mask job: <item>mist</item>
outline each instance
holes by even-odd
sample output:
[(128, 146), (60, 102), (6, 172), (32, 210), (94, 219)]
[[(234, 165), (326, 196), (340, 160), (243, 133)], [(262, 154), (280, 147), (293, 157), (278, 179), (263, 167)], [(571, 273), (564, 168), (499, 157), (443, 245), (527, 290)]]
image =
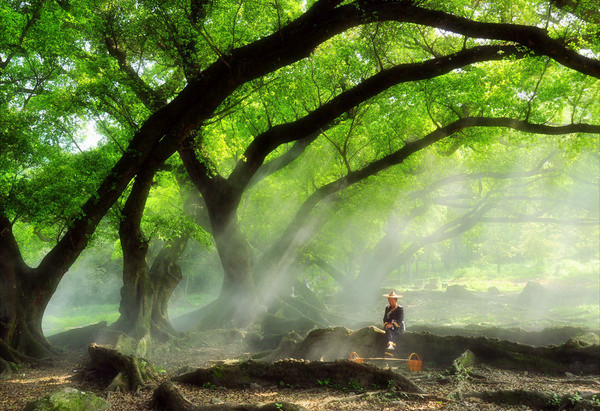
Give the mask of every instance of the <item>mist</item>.
[[(366, 325), (378, 325), (386, 300), (379, 296), (392, 290), (401, 294), (408, 330), (431, 326), (462, 328), (477, 327), (520, 328), (526, 330), (540, 330), (548, 327), (569, 326), (598, 330), (600, 316), (598, 219), (600, 210), (598, 165), (594, 155), (583, 155), (573, 160), (568, 154), (541, 147), (533, 154), (515, 153), (510, 168), (505, 161), (499, 169), (493, 156), (475, 169), (465, 168), (468, 158), (450, 167), (448, 158), (430, 154), (402, 166), (404, 178), (398, 179), (391, 173), (375, 177), (368, 185), (349, 189), (348, 193), (320, 206), (279, 260), (274, 273), (266, 273), (267, 281), (257, 290), (263, 311), (279, 300), (286, 304), (300, 297), (299, 283), (311, 291), (336, 318), (319, 325), (344, 326), (354, 329)], [(119, 291), (122, 284), (122, 259), (114, 248), (91, 247), (87, 250), (63, 279), (48, 307), (43, 325), (47, 335), (101, 321), (113, 322), (118, 319)], [(191, 242), (178, 262), (184, 276), (169, 301), (169, 317), (181, 331), (193, 325), (177, 318), (201, 309), (219, 296), (223, 275), (218, 255), (213, 245)], [(288, 180), (280, 194), (264, 182), (244, 201), (240, 215), (257, 261), (288, 223), (305, 195)], [(154, 239), (148, 258), (150, 262), (164, 242)], [(257, 264), (254, 276), (266, 275)]]

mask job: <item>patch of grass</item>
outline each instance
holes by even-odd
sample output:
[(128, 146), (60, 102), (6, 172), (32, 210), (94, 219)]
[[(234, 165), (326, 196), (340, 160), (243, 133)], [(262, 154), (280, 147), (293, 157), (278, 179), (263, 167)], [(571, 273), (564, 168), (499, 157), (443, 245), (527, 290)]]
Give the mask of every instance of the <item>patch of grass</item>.
[(187, 301), (192, 304), (198, 306), (202, 306), (207, 304), (211, 302), (215, 299), (215, 295), (213, 294), (199, 293), (195, 294), (191, 294), (186, 296)]
[(186, 296), (186, 300), (189, 304), (185, 305), (169, 304), (169, 317), (172, 319), (176, 317), (198, 309), (206, 305), (216, 299), (217, 297), (215, 294), (198, 293), (194, 294), (190, 294)]
[(467, 289), (472, 291), (485, 292), (491, 287), (495, 287), (502, 293), (514, 293), (522, 291), (526, 283), (507, 279), (493, 279), (477, 278), (461, 277), (448, 282), (449, 285), (454, 284), (462, 285)]
[(118, 319), (119, 315), (117, 304), (104, 304), (102, 305), (97, 305), (81, 306), (66, 308), (62, 312), (45, 315), (43, 319), (42, 326), (45, 334), (48, 336), (62, 332), (69, 329), (94, 324), (102, 321), (106, 321), (110, 324)]

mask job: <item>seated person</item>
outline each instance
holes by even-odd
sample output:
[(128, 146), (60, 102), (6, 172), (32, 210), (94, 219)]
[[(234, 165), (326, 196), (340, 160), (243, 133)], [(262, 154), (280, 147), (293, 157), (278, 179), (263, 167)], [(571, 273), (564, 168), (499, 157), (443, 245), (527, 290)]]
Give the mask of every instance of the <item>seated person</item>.
[(388, 343), (386, 349), (391, 351), (395, 349), (397, 339), (405, 330), (403, 307), (398, 304), (398, 298), (402, 297), (401, 295), (397, 295), (393, 290), (389, 295), (382, 295), (388, 299), (389, 304), (385, 309), (385, 313), (383, 318), (384, 328)]

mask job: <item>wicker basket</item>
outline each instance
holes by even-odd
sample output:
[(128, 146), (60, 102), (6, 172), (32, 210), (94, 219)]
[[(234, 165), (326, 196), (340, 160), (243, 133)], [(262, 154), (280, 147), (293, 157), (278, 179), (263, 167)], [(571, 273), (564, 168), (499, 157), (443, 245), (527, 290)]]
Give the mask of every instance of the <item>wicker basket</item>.
[(358, 363), (363, 363), (363, 359), (359, 357), (359, 356), (356, 352), (352, 352), (350, 355), (350, 361), (352, 361)]
[[(421, 371), (422, 369), (422, 361), (417, 353), (412, 353), (409, 357), (407, 363), (408, 370), (412, 372)], [(416, 356), (416, 359), (413, 359), (413, 356)]]

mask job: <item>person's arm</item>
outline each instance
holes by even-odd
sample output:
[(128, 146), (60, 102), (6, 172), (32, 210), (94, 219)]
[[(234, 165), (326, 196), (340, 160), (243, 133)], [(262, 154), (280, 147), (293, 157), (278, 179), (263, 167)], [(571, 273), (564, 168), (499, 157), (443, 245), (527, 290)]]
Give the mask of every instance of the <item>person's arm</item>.
[(399, 306), (398, 306), (394, 312), (391, 317), (392, 323), (393, 324), (395, 328), (403, 328), (402, 325), (404, 317), (403, 311), (403, 307)]

